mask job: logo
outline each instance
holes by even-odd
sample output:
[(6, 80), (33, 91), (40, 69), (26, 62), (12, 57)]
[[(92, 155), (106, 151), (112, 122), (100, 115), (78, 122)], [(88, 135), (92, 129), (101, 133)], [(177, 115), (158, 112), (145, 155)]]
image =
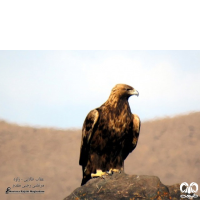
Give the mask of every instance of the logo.
[(6, 194), (8, 194), (10, 192), (11, 188), (9, 186), (6, 190)]
[(186, 198), (191, 199), (196, 198), (199, 196), (195, 194), (198, 190), (198, 184), (194, 182), (193, 182), (189, 185), (188, 183), (184, 182), (180, 185), (180, 191), (183, 193), (187, 193), (184, 195), (180, 195), (181, 198)]

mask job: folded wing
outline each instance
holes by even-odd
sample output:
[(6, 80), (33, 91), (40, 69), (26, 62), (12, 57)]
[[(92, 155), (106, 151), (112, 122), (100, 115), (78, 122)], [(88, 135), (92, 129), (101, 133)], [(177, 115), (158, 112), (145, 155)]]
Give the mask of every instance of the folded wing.
[(90, 111), (85, 120), (83, 125), (82, 132), (82, 137), (80, 151), (80, 156), (79, 165), (83, 165), (82, 166), (86, 165), (87, 161), (87, 159), (89, 148), (89, 144), (92, 136), (94, 132), (94, 129), (97, 124), (97, 122), (99, 117), (99, 113), (96, 109), (91, 111)]

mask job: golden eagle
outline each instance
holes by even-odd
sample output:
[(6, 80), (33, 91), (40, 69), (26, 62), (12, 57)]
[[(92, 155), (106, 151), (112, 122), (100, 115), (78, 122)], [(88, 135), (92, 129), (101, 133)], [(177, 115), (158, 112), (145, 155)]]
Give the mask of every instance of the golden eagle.
[(101, 106), (89, 112), (84, 122), (82, 130), (82, 138), (80, 152), (80, 158), (79, 163), (82, 167), (83, 177), (81, 185), (84, 185), (87, 181), (93, 177), (103, 176), (106, 172), (114, 172), (124, 170), (124, 161), (130, 152), (134, 150), (137, 144), (138, 139), (140, 130), (140, 119), (136, 114), (132, 114), (128, 101), (128, 98), (133, 95), (139, 95), (138, 91), (132, 87), (128, 85), (124, 84), (117, 84), (112, 90), (110, 95), (107, 101)]

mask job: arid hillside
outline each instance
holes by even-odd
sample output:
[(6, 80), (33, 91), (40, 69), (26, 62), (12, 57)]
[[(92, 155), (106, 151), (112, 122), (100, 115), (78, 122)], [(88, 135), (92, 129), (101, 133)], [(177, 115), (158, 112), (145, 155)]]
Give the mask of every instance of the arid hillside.
[[(0, 121), (0, 157), (1, 161), (0, 170), (0, 189), (1, 199), (6, 200), (49, 199), (47, 200), (62, 199), (67, 196), (80, 185), (81, 179), (81, 168), (78, 164), (81, 135), (81, 130), (58, 130), (50, 128), (39, 128), (20, 126), (2, 121)], [(165, 185), (170, 185), (185, 182), (189, 183), (195, 182), (200, 185), (200, 111), (186, 115), (178, 116), (171, 118), (167, 118), (144, 122), (142, 122), (141, 131), (137, 148), (130, 154), (125, 162), (125, 173), (132, 175), (157, 175)], [(26, 190), (45, 191), (41, 194), (36, 193), (16, 194), (5, 194), (7, 187), (11, 187), (11, 190)]]

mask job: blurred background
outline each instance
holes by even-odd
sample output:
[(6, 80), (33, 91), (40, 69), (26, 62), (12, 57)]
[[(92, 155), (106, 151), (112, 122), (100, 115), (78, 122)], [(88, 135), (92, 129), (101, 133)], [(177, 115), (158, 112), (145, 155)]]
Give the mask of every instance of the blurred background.
[[(107, 99), (112, 88), (119, 83), (124, 83), (132, 86), (140, 92), (139, 97), (133, 96), (129, 100), (132, 113), (138, 114), (142, 122), (141, 132), (137, 148), (130, 154), (125, 162), (125, 172), (129, 174), (155, 175), (159, 177), (164, 184), (172, 184), (184, 182), (200, 184), (200, 177), (199, 173), (200, 163), (199, 155), (200, 129), (200, 51), (0, 51), (0, 143), (1, 161), (0, 172), (1, 178), (0, 191), (4, 199), (63, 199), (76, 188), (80, 186), (81, 178), (81, 168), (78, 164), (81, 135), (81, 128), (84, 120), (89, 111), (103, 104)], [(16, 184), (14, 180), (17, 176), (22, 179), (44, 177), (44, 194), (5, 194), (6, 188), (10, 187), (15, 190), (12, 185)]]

